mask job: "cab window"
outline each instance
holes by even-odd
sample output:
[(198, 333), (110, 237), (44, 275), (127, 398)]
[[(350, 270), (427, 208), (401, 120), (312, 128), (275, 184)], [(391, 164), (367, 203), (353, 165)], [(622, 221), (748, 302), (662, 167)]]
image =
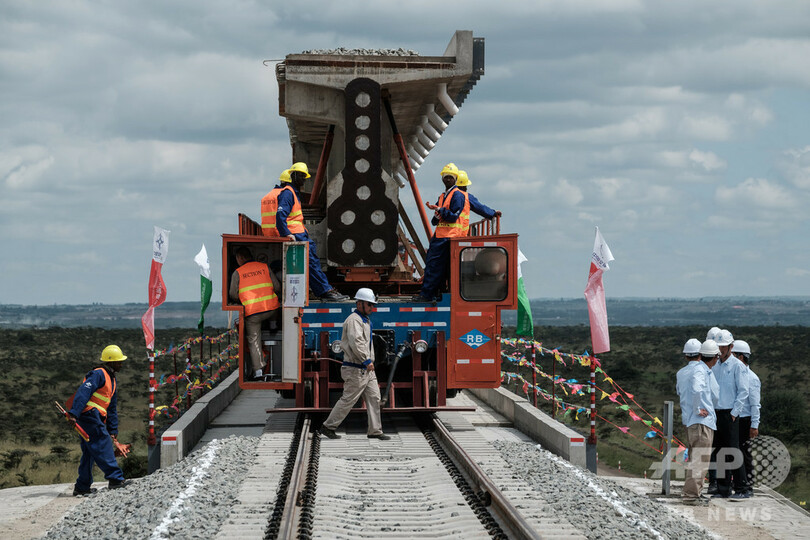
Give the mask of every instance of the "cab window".
[(461, 297), (467, 301), (501, 301), (506, 298), (508, 289), (508, 259), (506, 249), (498, 247), (472, 247), (461, 250), (460, 265), (459, 264), (460, 273), (459, 280)]

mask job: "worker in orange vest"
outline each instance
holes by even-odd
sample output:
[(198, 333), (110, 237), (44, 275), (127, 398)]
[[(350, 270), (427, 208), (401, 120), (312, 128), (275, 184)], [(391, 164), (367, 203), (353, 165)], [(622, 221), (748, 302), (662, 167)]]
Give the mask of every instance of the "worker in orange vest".
[(310, 177), (306, 163), (298, 162), (289, 169), (282, 172), (279, 179), (280, 183), (261, 200), (262, 230), (264, 236), (275, 237), (286, 237), (293, 241), (307, 241), (309, 245), (309, 282), (313, 293), (322, 300), (331, 301), (347, 300), (348, 296), (341, 294), (330, 285), (327, 277), (321, 268), (321, 263), (316, 252), (316, 246), (306, 230), (300, 200), (300, 190), (305, 180)]
[(117, 405), (117, 384), (115, 375), (120, 369), (126, 357), (117, 345), (108, 345), (101, 354), (102, 364), (86, 374), (82, 384), (68, 402), (68, 420), (73, 424), (77, 424), (83, 428), (89, 437), (88, 441), (81, 441), (82, 455), (78, 470), (78, 475), (73, 492), (73, 496), (86, 496), (98, 491), (92, 487), (93, 480), (92, 471), (95, 463), (108, 479), (108, 489), (115, 489), (123, 487), (128, 483), (116, 461), (114, 443), (117, 443), (118, 424)]
[(481, 203), (465, 190), (471, 183), (465, 171), (460, 171), (454, 163), (449, 163), (441, 170), (441, 178), (446, 190), (439, 198), (436, 205), (427, 205), (436, 212), (432, 222), (436, 227), (433, 237), (430, 242), (425, 262), (425, 270), (421, 292), (413, 298), (413, 302), (431, 302), (436, 298), (439, 289), (447, 279), (449, 268), (450, 238), (468, 236), (471, 210), (487, 219), (501, 216), (501, 212), (492, 209)]
[(245, 327), (245, 336), (250, 352), (253, 380), (263, 380), (264, 376), (260, 338), (262, 323), (271, 319), (278, 321), (279, 309), (281, 305), (277, 291), (282, 290), (275, 275), (270, 269), (267, 264), (255, 261), (250, 249), (245, 246), (241, 246), (236, 249), (235, 256), (238, 267), (232, 274), (229, 290), (229, 296), (231, 300), (241, 302), (245, 309), (244, 321)]

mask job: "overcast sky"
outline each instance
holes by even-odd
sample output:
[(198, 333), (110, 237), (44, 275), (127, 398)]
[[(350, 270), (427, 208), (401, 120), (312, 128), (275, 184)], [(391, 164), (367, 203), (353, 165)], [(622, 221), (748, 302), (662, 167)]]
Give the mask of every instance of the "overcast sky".
[(4, 0), (0, 5), (0, 274), (0, 302), (29, 304), (146, 302), (153, 225), (171, 230), (169, 254), (163, 273), (170, 301), (199, 299), (198, 270), (192, 259), (204, 242), (211, 257), (216, 295), (220, 294), (220, 233), (235, 232), (238, 211), (258, 218), (259, 199), (271, 188), (291, 157), (286, 124), (277, 113), (277, 89), (272, 60), (315, 47), (411, 48), (424, 55), (441, 55), (456, 29), (471, 29), (486, 40), (486, 72), (416, 176), (426, 200), (436, 198), (441, 166), (452, 160), (470, 173), (473, 194), (504, 213), (503, 228), (520, 234), (528, 292), (531, 297), (582, 297), (597, 224), (616, 258), (605, 278), (607, 297), (691, 297), (725, 295), (810, 295), (810, 247), (807, 212), (810, 191), (810, 1), (643, 1), (619, 0), (412, 2), (308, 1), (285, 2), (229, 1), (56, 2)]

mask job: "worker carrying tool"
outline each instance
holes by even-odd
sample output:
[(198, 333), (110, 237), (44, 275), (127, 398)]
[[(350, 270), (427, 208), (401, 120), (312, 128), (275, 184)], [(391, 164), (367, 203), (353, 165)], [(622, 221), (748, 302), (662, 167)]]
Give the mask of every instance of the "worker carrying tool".
[(472, 195), (466, 192), (471, 182), (465, 171), (460, 171), (454, 163), (449, 163), (441, 170), (441, 178), (446, 190), (440, 195), (436, 205), (427, 204), (428, 207), (436, 211), (432, 222), (436, 227), (433, 237), (430, 242), (425, 262), (425, 270), (421, 292), (413, 298), (413, 302), (431, 302), (436, 298), (439, 289), (447, 279), (449, 267), (450, 238), (467, 236), (469, 232), (470, 210), (487, 219), (501, 216), (501, 212), (492, 209), (481, 203)]
[(279, 309), (281, 305), (277, 291), (282, 290), (275, 275), (269, 268), (267, 264), (255, 261), (254, 257), (249, 248), (245, 246), (239, 246), (235, 252), (235, 256), (238, 267), (232, 274), (229, 289), (229, 298), (234, 301), (239, 301), (245, 306), (245, 338), (249, 347), (254, 380), (264, 380), (263, 361), (260, 340), (262, 325), (265, 320), (279, 320)]
[(341, 371), (341, 377), (344, 381), (343, 394), (320, 429), (320, 433), (331, 439), (341, 438), (335, 431), (349, 413), (356, 402), (362, 397), (366, 406), (368, 420), (367, 437), (388, 441), (390, 437), (382, 432), (380, 412), (380, 403), (381, 397), (374, 364), (375, 357), (372, 336), (372, 324), (369, 318), (377, 303), (374, 293), (370, 288), (360, 288), (355, 295), (356, 308), (345, 320), (342, 327), (341, 346), (344, 355)]
[(118, 426), (117, 403), (117, 384), (115, 375), (121, 368), (123, 361), (127, 358), (117, 345), (108, 345), (101, 354), (102, 364), (88, 373), (75, 393), (68, 401), (67, 419), (71, 424), (79, 426), (89, 436), (87, 441), (81, 440), (82, 455), (78, 470), (78, 475), (73, 492), (73, 496), (86, 496), (96, 492), (92, 485), (93, 481), (92, 470), (95, 462), (108, 480), (108, 489), (122, 488), (128, 483), (115, 459), (116, 449), (124, 456), (129, 450), (129, 445), (120, 445), (117, 440)]
[(322, 300), (331, 301), (347, 300), (348, 296), (341, 294), (330, 285), (327, 277), (321, 268), (321, 264), (316, 252), (316, 245), (310, 237), (304, 225), (302, 209), (300, 201), (300, 190), (304, 182), (310, 175), (306, 164), (302, 162), (294, 163), (290, 169), (283, 171), (279, 178), (280, 183), (261, 200), (261, 224), (263, 235), (271, 237), (286, 237), (293, 241), (307, 241), (309, 245), (309, 282), (313, 293)]

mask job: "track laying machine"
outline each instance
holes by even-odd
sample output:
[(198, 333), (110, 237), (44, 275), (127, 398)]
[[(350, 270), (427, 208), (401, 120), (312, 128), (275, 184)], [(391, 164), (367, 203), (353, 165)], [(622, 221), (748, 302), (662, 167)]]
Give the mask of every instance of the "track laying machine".
[[(517, 307), (517, 234), (501, 234), (499, 217), (471, 224), (469, 236), (451, 239), (449, 281), (439, 300), (429, 303), (411, 301), (420, 288), (426, 250), (419, 233), (429, 240), (433, 232), (414, 175), (484, 71), (484, 38), (474, 38), (471, 31), (457, 31), (442, 56), (422, 56), (406, 51), (318, 51), (289, 55), (274, 67), (279, 89), (279, 114), (287, 120), (294, 162), (303, 162), (317, 172), (303, 188), (301, 200), (306, 228), (316, 243), (322, 266), (336, 289), (352, 297), (359, 287), (370, 287), (380, 298), (372, 318), (377, 375), (383, 396), (383, 411), (445, 409), (447, 397), (463, 388), (499, 386), (501, 312)], [(307, 243), (263, 236), (261, 226), (245, 214), (238, 215), (238, 234), (222, 234), (223, 309), (244, 313), (243, 305), (228, 301), (228, 281), (237, 266), (235, 251), (241, 246), (249, 247), (257, 260), (268, 264), (280, 281), (281, 320), (265, 322), (261, 335), (265, 371), (262, 380), (252, 380), (244, 324), (239, 325), (239, 385), (246, 389), (273, 389), (295, 400), (295, 410), (328, 410), (342, 390), (340, 340), (342, 323), (355, 307), (353, 300), (332, 303), (310, 298), (308, 292)], [(420, 219), (414, 223), (404, 209), (402, 197), (412, 196)], [(442, 187), (431, 174), (430, 197)]]

